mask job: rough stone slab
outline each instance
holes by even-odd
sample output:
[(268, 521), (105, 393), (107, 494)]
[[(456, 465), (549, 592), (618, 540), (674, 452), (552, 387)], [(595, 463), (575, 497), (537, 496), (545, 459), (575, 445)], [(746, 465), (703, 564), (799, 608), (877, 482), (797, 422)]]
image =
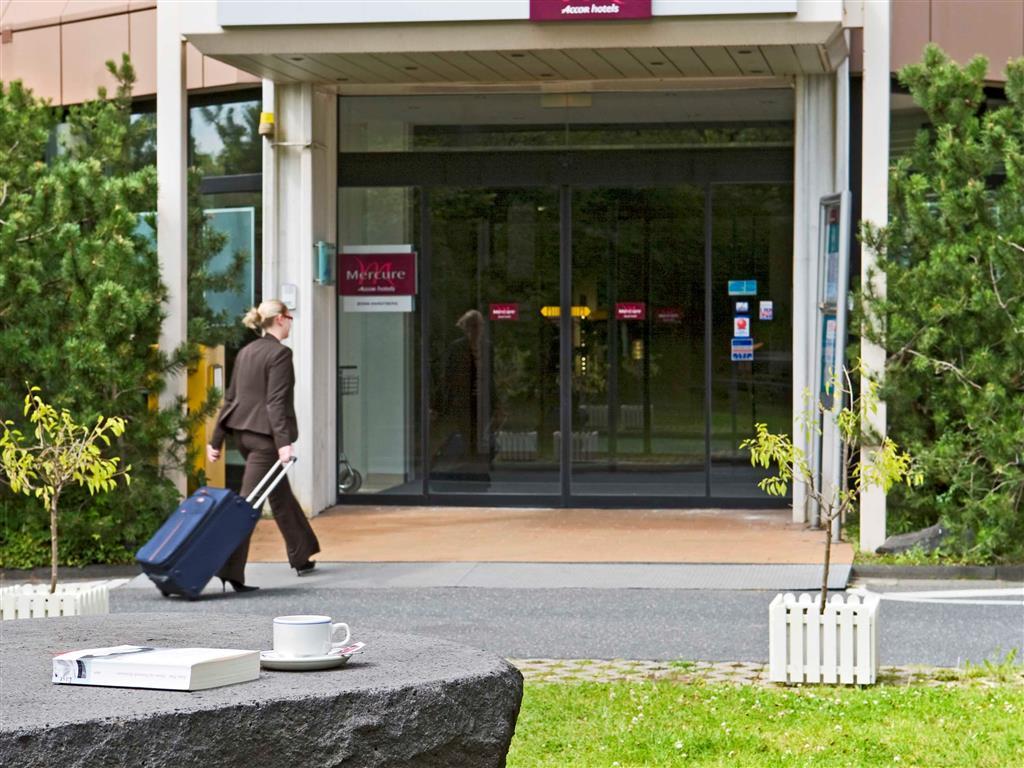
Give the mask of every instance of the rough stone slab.
[(916, 548), (925, 553), (930, 553), (937, 549), (949, 536), (949, 531), (937, 524), (917, 531), (902, 534), (889, 536), (875, 551), (882, 554), (892, 554), (908, 552)]
[(367, 630), (353, 625), (353, 639), (367, 642), (366, 650), (339, 669), (310, 672), (262, 671), (259, 681), (194, 692), (56, 685), (50, 683), (53, 655), (74, 649), (122, 644), (265, 649), (271, 646), (272, 616), (152, 614), (4, 621), (0, 658), (0, 765), (24, 768), (132, 765), (147, 768), (241, 766), (248, 768), (363, 766), (504, 766), (522, 697), (522, 675), (498, 656), (449, 642), (412, 635)]

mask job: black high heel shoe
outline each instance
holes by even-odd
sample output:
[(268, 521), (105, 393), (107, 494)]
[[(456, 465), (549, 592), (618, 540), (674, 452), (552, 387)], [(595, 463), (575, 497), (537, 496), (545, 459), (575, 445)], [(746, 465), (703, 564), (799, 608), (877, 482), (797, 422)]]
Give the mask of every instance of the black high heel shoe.
[(247, 585), (239, 581), (221, 578), (222, 584), (222, 592), (226, 592), (226, 587), (229, 583), (235, 593), (245, 593), (255, 591), (259, 589), (259, 587), (254, 585)]

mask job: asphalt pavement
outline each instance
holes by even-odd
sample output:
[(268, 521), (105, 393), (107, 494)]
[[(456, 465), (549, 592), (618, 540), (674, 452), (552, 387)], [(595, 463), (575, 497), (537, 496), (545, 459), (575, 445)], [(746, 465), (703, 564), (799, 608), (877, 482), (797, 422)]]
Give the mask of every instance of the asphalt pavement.
[[(257, 563), (248, 565), (247, 580), (262, 587), (250, 594), (220, 593), (218, 582), (195, 601), (163, 597), (141, 575), (111, 592), (111, 612), (166, 612), (174, 615), (255, 614), (267, 617), (267, 647), (272, 616), (299, 613), (327, 614), (350, 625), (357, 641), (361, 627), (411, 633), (456, 641), (511, 658), (628, 659), (767, 662), (768, 606), (777, 588), (758, 589), (756, 577), (743, 589), (694, 588), (690, 581), (653, 578), (635, 563), (628, 572), (611, 566), (559, 564), (557, 571), (526, 565), (518, 570), (490, 565), (471, 580), (465, 563), (377, 564), (322, 563), (313, 575), (299, 579), (285, 564)], [(939, 604), (882, 601), (879, 652), (881, 665), (925, 665), (951, 667), (1002, 659), (1012, 648), (1024, 653), (1024, 606), (1017, 605)], [(1020, 583), (989, 581), (914, 581), (895, 579), (864, 579), (850, 585), (881, 592), (1022, 587)]]

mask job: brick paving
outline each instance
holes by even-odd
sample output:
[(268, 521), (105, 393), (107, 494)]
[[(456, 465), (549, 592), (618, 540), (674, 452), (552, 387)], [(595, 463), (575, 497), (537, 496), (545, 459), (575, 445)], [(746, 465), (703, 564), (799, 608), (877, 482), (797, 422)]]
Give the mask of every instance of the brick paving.
[[(507, 660), (519, 669), (528, 683), (632, 682), (665, 681), (684, 683), (755, 685), (770, 687), (786, 687), (768, 681), (768, 664), (741, 662), (713, 663), (709, 662), (663, 661), (616, 659), (606, 660), (578, 659), (512, 659)], [(1012, 668), (1003, 667), (960, 669), (920, 666), (884, 666), (879, 669), (879, 684), (898, 686), (916, 685), (939, 686), (1016, 684), (1024, 687), (1024, 666)]]

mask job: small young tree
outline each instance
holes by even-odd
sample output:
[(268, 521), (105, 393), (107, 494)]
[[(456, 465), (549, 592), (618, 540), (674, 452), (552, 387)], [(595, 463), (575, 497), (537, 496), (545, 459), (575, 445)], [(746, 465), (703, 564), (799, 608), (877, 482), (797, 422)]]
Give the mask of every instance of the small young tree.
[(111, 437), (119, 437), (125, 432), (125, 421), (118, 417), (99, 416), (92, 427), (76, 422), (67, 410), (59, 410), (43, 401), (37, 387), (31, 387), (24, 400), (24, 415), (33, 426), (33, 434), (28, 438), (8, 420), (2, 423), (3, 432), (0, 436), (0, 477), (13, 491), (38, 498), (49, 513), (51, 538), (51, 570), (50, 593), (55, 592), (58, 578), (58, 514), (61, 495), (65, 488), (74, 485), (86, 487), (91, 494), (113, 490), (119, 476), (130, 482), (130, 466), (119, 467), (119, 457), (104, 458), (103, 446), (110, 447)]
[[(855, 397), (850, 372), (845, 369), (832, 380), (833, 397), (846, 404), (838, 408), (835, 417), (841, 446), (840, 485), (835, 489), (819, 486), (815, 481), (809, 458), (803, 450), (794, 445), (789, 435), (770, 433), (765, 423), (756, 423), (756, 437), (741, 441), (740, 448), (750, 451), (752, 465), (768, 469), (775, 468), (776, 473), (761, 480), (758, 486), (771, 496), (784, 496), (791, 481), (803, 483), (810, 498), (817, 504), (825, 537), (823, 577), (819, 609), (824, 614), (827, 597), (834, 523), (844, 521), (849, 513), (856, 509), (861, 491), (868, 486), (877, 485), (887, 493), (894, 484), (903, 483), (912, 486), (921, 483), (921, 475), (914, 467), (910, 455), (903, 451), (886, 435), (870, 444), (877, 445), (868, 463), (862, 464), (857, 461), (864, 440), (862, 417), (864, 413), (874, 413), (878, 406), (877, 384), (871, 381), (859, 397)], [(810, 445), (812, 436), (820, 434), (820, 413), (831, 419), (831, 413), (819, 400), (816, 405), (808, 407), (800, 419)], [(805, 391), (805, 402), (811, 399), (810, 393)]]

